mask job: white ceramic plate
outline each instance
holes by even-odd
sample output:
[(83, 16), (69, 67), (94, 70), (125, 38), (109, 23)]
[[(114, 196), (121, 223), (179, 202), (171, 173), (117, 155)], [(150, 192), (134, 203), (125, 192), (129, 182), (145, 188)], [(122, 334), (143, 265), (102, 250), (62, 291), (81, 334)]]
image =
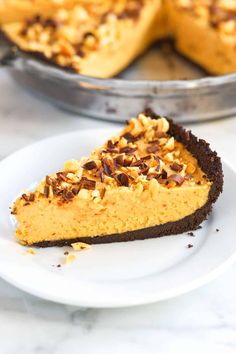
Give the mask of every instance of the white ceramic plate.
[[(235, 205), (236, 195), (235, 182), (236, 174), (230, 166), (224, 163), (225, 183), (224, 192), (215, 206), (214, 211), (208, 221), (204, 223), (202, 229), (193, 233), (197, 236), (193, 237), (186, 234), (155, 239), (140, 241), (99, 245), (94, 245), (90, 250), (78, 253), (75, 261), (70, 264), (63, 264), (64, 255), (65, 248), (59, 248), (37, 249), (35, 255), (27, 254), (25, 248), (16, 242), (13, 235), (14, 226), (9, 215), (9, 206), (21, 190), (34, 184), (47, 174), (61, 169), (65, 160), (72, 158), (78, 158), (89, 153), (94, 147), (101, 144), (105, 139), (114, 134), (114, 130), (91, 130), (71, 133), (59, 136), (42, 141), (17, 152), (0, 163), (0, 213), (1, 217), (0, 230), (0, 276), (12, 284), (30, 293), (40, 297), (62, 303), (87, 307), (114, 307), (135, 305), (149, 303), (173, 297), (198, 287), (214, 278), (236, 259), (236, 238)], [(187, 244), (193, 244), (193, 248), (188, 248)], [(56, 268), (56, 264), (62, 264), (60, 268)]]

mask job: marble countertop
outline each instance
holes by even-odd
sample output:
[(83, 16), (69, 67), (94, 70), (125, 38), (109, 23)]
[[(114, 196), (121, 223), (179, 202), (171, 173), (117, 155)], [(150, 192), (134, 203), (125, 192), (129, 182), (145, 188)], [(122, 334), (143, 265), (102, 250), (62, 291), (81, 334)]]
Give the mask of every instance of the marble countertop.
[[(202, 353), (213, 354), (236, 354), (236, 264), (215, 280), (201, 288), (180, 297), (151, 305), (132, 308), (109, 310), (80, 309), (48, 302), (29, 295), (0, 280), (0, 354), (62, 354), (71, 353), (92, 354), (127, 354), (183, 354), (187, 353), (196, 354)], [(20, 148), (37, 140), (64, 132), (95, 127), (107, 127), (113, 125), (109, 123), (76, 117), (76, 115), (61, 111), (45, 102), (24, 91), (2, 70), (0, 76), (0, 159)], [(236, 166), (236, 155), (232, 154), (236, 149), (235, 133), (236, 129), (236, 117), (209, 123), (190, 125), (191, 129), (199, 135), (210, 141), (215, 149), (233, 165)]]

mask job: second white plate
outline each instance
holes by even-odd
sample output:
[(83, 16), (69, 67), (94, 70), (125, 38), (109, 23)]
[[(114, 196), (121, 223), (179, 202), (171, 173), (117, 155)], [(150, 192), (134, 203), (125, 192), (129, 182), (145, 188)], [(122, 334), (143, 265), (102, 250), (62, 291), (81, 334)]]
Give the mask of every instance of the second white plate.
[[(9, 206), (19, 192), (37, 182), (47, 174), (61, 169), (65, 160), (86, 155), (96, 146), (101, 144), (105, 139), (114, 134), (115, 130), (89, 130), (62, 135), (42, 141), (17, 152), (0, 163), (0, 213), (1, 217), (0, 232), (0, 276), (12, 284), (32, 294), (50, 300), (67, 304), (89, 307), (115, 307), (136, 305), (149, 303), (173, 297), (196, 288), (214, 278), (236, 259), (236, 229), (234, 203), (236, 199), (235, 180), (236, 174), (230, 166), (224, 164), (225, 183), (224, 192), (215, 206), (214, 211), (208, 221), (204, 223), (202, 229), (194, 232), (195, 238), (185, 234), (135, 242), (95, 245), (89, 250), (76, 254), (76, 260), (70, 264), (64, 264), (64, 252), (66, 248), (59, 248), (37, 249), (35, 255), (28, 254), (25, 248), (18, 244), (14, 238), (14, 228), (9, 213)], [(187, 248), (188, 244), (192, 244), (193, 248)], [(58, 269), (57, 264), (62, 264)]]

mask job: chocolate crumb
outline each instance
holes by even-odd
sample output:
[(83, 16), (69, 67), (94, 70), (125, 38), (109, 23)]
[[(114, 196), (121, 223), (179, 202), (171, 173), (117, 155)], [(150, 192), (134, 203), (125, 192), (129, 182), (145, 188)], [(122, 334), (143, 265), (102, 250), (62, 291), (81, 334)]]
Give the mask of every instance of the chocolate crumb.
[(156, 153), (159, 149), (160, 148), (156, 145), (152, 145), (152, 146), (147, 147), (146, 151), (149, 153)]
[(57, 268), (60, 268), (61, 266), (61, 264), (59, 264), (58, 263)]
[(189, 180), (193, 178), (192, 174), (186, 174), (184, 177), (185, 180)]
[(65, 172), (59, 172), (56, 174), (59, 181), (62, 181), (67, 182), (68, 178), (67, 180), (67, 173)]
[(153, 173), (151, 173), (147, 175), (147, 180), (151, 180), (158, 177), (158, 175)]
[(52, 185), (52, 181), (50, 177), (51, 176), (46, 176), (46, 184), (48, 185)]
[(73, 195), (75, 196), (79, 193), (80, 189), (80, 186), (75, 186), (77, 187), (73, 187), (71, 191), (72, 191)]
[(187, 247), (188, 248), (192, 248), (194, 246), (192, 244), (188, 244)]
[(162, 170), (158, 177), (160, 179), (166, 180), (167, 178), (167, 173), (163, 168)]
[(30, 193), (28, 200), (29, 202), (33, 202), (35, 199), (35, 194), (34, 193)]
[(147, 175), (147, 174), (149, 171), (149, 166), (144, 163), (141, 163), (143, 164), (139, 166), (140, 172), (141, 174), (146, 175)]
[(135, 148), (128, 147), (130, 146), (126, 146), (120, 149), (120, 153), (132, 154), (137, 150), (136, 146)]
[(187, 235), (193, 237), (195, 236), (193, 232), (188, 232)]
[(216, 232), (219, 232), (219, 229), (216, 229)]
[(166, 138), (168, 136), (165, 132), (157, 131), (155, 133), (156, 138), (160, 138), (158, 139), (162, 138)]
[(131, 166), (134, 167), (139, 167), (145, 165), (146, 167), (146, 164), (142, 161), (144, 160), (139, 159), (141, 160), (137, 160), (133, 162), (132, 162)]
[(139, 158), (143, 161), (150, 160), (151, 159), (151, 155), (146, 155), (146, 156)]
[(121, 174), (116, 175), (115, 179), (118, 181), (118, 184), (122, 185), (120, 186), (124, 186), (128, 187), (129, 185), (129, 180), (127, 175), (123, 173), (119, 173)]
[(156, 159), (157, 165), (156, 170), (159, 171), (160, 169), (160, 164), (161, 160), (160, 160), (159, 156), (155, 156), (155, 161)]
[(100, 191), (100, 195), (101, 199), (103, 199), (105, 195), (106, 191), (106, 189), (104, 188)]
[(175, 162), (171, 165), (170, 164), (170, 168), (174, 171), (177, 172), (181, 172), (183, 168), (183, 166)]
[(96, 161), (91, 160), (93, 161), (89, 161), (82, 166), (85, 170), (92, 170), (97, 168), (97, 166), (95, 162)]
[(178, 185), (182, 185), (182, 184), (184, 181), (184, 177), (181, 176), (176, 174), (174, 174), (168, 177), (168, 181), (173, 181)]
[(74, 194), (73, 192), (68, 190), (69, 189), (65, 189), (62, 194), (62, 198), (66, 201), (69, 201), (73, 199), (74, 198)]
[(105, 174), (109, 176), (112, 174), (112, 170), (108, 159), (106, 158), (104, 158), (101, 160), (102, 162), (103, 169)]
[(200, 224), (196, 229), (196, 230), (201, 229), (202, 229), (202, 226)]
[(121, 136), (124, 138), (129, 142), (135, 142), (139, 140), (143, 135), (143, 133), (141, 133), (136, 136), (132, 135), (132, 134), (128, 132), (123, 135)]
[(64, 255), (68, 255), (69, 253), (70, 252), (66, 251), (65, 250)]
[(123, 155), (119, 155), (113, 159), (114, 166), (117, 170), (118, 166), (124, 166), (124, 159)]
[(82, 177), (80, 182), (81, 184), (81, 188), (83, 188), (89, 190), (94, 190), (96, 186), (96, 181), (87, 179), (86, 177)]
[(113, 143), (112, 140), (108, 140), (107, 145), (107, 152), (114, 153), (118, 153), (118, 150), (116, 148), (117, 143)]
[(49, 186), (47, 185), (45, 185), (44, 190), (44, 194), (47, 199), (49, 196)]

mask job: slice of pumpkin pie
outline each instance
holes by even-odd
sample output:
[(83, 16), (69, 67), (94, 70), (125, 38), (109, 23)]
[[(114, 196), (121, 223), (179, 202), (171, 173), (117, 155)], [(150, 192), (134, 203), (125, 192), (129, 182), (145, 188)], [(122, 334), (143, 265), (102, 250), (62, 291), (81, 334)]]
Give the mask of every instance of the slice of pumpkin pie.
[(151, 238), (180, 233), (195, 229), (206, 219), (222, 189), (223, 181), (222, 167), (220, 159), (215, 152), (211, 151), (208, 144), (203, 140), (199, 140), (191, 133), (167, 118), (161, 117), (148, 111), (131, 120), (122, 132), (109, 140), (101, 147), (93, 151), (89, 157), (66, 162), (63, 170), (45, 177), (34, 192), (25, 193), (15, 201), (12, 210), (18, 223), (16, 235), (21, 244), (28, 245), (33, 245), (42, 247), (67, 245), (79, 241), (91, 244), (96, 243), (116, 242)]

